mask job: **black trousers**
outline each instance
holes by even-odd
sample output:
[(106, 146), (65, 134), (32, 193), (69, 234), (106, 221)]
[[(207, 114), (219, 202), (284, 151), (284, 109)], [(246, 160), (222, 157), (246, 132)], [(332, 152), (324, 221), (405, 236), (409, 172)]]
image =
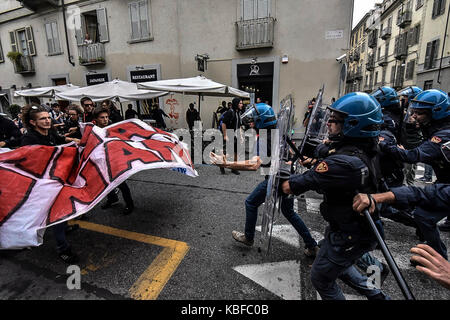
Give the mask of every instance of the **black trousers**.
[[(125, 202), (127, 207), (132, 206), (134, 206), (133, 200), (131, 194), (131, 192), (128, 186), (125, 181), (118, 186), (118, 187), (122, 193)], [(109, 193), (107, 197), (107, 201), (111, 203), (116, 202), (119, 200), (117, 195), (114, 190), (113, 191)]]

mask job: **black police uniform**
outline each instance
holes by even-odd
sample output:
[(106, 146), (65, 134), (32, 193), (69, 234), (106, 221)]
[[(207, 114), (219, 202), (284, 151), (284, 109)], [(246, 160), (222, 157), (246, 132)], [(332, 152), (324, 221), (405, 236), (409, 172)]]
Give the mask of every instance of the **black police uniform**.
[[(394, 157), (408, 163), (416, 163), (420, 162), (428, 164), (432, 166), (437, 178), (437, 183), (450, 184), (450, 163), (444, 158), (442, 145), (450, 140), (450, 123), (447, 121), (441, 121), (421, 130), (428, 140), (424, 142), (416, 148), (409, 150), (404, 150), (394, 146), (390, 146), (383, 142), (380, 142), (380, 146), (383, 151), (390, 154)], [(438, 229), (436, 223), (448, 215), (448, 210), (440, 211), (427, 211), (422, 208), (417, 208), (414, 213), (414, 218), (422, 233), (426, 242), (444, 257), (447, 258), (447, 250), (440, 238)]]
[[(314, 190), (324, 195), (324, 200), (320, 206), (320, 212), (329, 225), (326, 230), (324, 240), (312, 268), (311, 279), (315, 287), (323, 299), (345, 299), (340, 288), (336, 283), (336, 279), (339, 278), (369, 298), (385, 298), (384, 294), (378, 289), (368, 289), (363, 280), (359, 280), (360, 286), (355, 286), (355, 277), (368, 280), (353, 267), (354, 262), (365, 253), (374, 249), (376, 245), (376, 239), (366, 218), (353, 211), (352, 206), (354, 196), (357, 192), (370, 193), (378, 191), (378, 183), (380, 174), (376, 156), (376, 149), (371, 150), (369, 154), (363, 145), (349, 139), (345, 142), (332, 143), (329, 147), (328, 155), (310, 170), (303, 174), (290, 177), (289, 184), (293, 193), (298, 195), (309, 190)], [(322, 155), (327, 148), (322, 145), (319, 149)], [(380, 219), (375, 214), (374, 219)]]

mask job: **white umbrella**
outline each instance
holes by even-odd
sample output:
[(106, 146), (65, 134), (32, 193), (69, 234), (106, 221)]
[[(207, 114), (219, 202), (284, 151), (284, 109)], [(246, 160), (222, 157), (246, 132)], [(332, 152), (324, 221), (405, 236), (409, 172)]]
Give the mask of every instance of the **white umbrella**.
[(128, 82), (117, 79), (111, 81), (95, 85), (83, 87), (76, 89), (70, 90), (56, 94), (56, 98), (62, 100), (79, 101), (84, 97), (89, 97), (95, 102), (102, 101), (108, 99), (121, 101), (133, 101), (156, 98), (162, 96), (169, 94), (163, 91), (141, 90), (137, 89), (136, 83)]
[(80, 87), (70, 84), (65, 84), (67, 85), (63, 85), (47, 87), (34, 88), (22, 90), (15, 91), (14, 94), (15, 97), (44, 97), (53, 98), (57, 92), (58, 93), (65, 92), (65, 91), (75, 89)]
[(192, 94), (199, 95), (199, 113), (200, 111), (200, 95), (209, 96), (226, 96), (231, 97), (233, 96), (250, 98), (250, 94), (249, 93), (223, 84), (215, 82), (203, 76), (196, 76), (198, 77), (165, 80), (145, 82), (138, 83), (138, 89), (148, 89), (188, 94)]

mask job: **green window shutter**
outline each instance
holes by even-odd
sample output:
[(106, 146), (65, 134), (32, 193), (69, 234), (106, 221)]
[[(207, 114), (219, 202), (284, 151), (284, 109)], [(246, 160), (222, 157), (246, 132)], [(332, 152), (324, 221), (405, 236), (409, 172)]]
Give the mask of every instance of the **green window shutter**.
[(27, 26), (29, 27), (25, 27), (25, 35), (26, 37), (29, 54), (30, 56), (34, 56), (36, 55), (36, 51), (34, 39), (32, 28), (31, 26)]

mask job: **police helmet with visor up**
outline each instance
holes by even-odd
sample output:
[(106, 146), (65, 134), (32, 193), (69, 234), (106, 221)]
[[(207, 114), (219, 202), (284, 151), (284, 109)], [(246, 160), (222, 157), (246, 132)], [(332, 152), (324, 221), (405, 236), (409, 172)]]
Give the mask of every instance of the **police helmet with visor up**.
[(275, 125), (277, 122), (275, 114), (271, 106), (264, 103), (257, 103), (259, 104), (253, 105), (244, 112), (241, 117), (242, 124), (248, 125), (253, 122), (255, 123), (255, 127), (259, 129), (267, 128), (267, 127)]

